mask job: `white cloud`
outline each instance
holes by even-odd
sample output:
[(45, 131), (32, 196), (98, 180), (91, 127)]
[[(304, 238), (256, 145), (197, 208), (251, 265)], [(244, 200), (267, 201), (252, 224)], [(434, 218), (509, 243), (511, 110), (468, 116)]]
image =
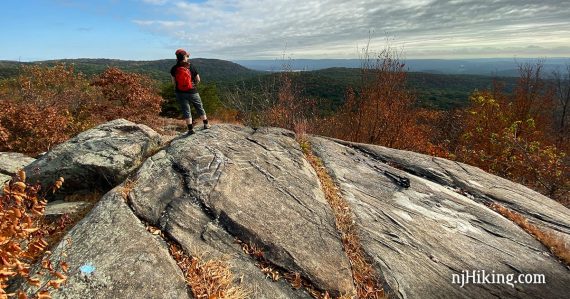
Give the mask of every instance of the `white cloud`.
[(162, 29), (172, 29), (181, 27), (185, 25), (186, 24), (182, 21), (172, 21), (152, 20), (133, 20), (134, 23), (143, 26), (157, 26), (161, 28)]
[[(173, 37), (173, 45), (188, 47), (196, 56), (232, 59), (257, 58), (277, 58), (285, 51), (299, 58), (329, 57), (354, 58), (358, 44), (362, 45), (368, 41), (369, 32), (373, 31), (371, 43), (372, 48), (382, 48), (387, 34), (394, 37), (396, 45), (403, 45), (407, 57), (477, 56), (476, 49), (481, 50), (481, 55), (486, 55), (488, 49), (508, 50), (508, 55), (536, 54), (537, 49), (529, 49), (528, 45), (538, 45), (544, 53), (556, 48), (557, 55), (570, 44), (570, 6), (567, 0), (562, 1), (544, 0), (540, 2), (530, 0), (468, 1), (428, 0), (383, 1), (375, 0), (321, 0), (275, 0), (271, 1), (253, 0), (208, 0), (201, 3), (173, 2), (171, 6), (164, 6), (164, 18), (176, 21), (150, 20), (138, 20), (134, 22), (148, 30)], [(146, 2), (164, 2), (159, 0), (142, 0)]]

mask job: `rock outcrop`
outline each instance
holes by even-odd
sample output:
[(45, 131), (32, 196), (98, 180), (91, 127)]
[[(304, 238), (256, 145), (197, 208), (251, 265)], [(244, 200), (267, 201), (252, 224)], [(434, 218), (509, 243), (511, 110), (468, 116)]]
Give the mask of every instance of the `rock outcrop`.
[(33, 162), (35, 159), (19, 153), (9, 152), (0, 152), (0, 183), (4, 184), (3, 183), (10, 180), (13, 175), (15, 175), (18, 170), (23, 168)]
[(478, 168), (466, 164), (412, 152), (392, 149), (384, 147), (364, 144), (353, 144), (337, 140), (338, 143), (344, 144), (367, 154), (382, 162), (394, 165), (413, 175), (425, 178), (433, 182), (467, 195), (472, 199), (481, 203), (497, 203), (521, 214), (530, 221), (542, 229), (558, 232), (561, 237), (565, 237), (567, 243), (570, 244), (570, 231), (569, 210), (556, 201), (551, 200), (547, 197), (526, 187), (508, 180), (488, 173)]
[(93, 205), (92, 203), (83, 201), (69, 201), (57, 200), (48, 203), (45, 209), (44, 215), (48, 220), (52, 221), (56, 220), (60, 217), (67, 215), (73, 219), (80, 216), (82, 213), (92, 207)]
[(130, 173), (140, 166), (148, 156), (156, 151), (161, 143), (160, 135), (145, 125), (136, 124), (122, 119), (118, 119), (101, 125), (80, 134), (66, 142), (57, 146), (25, 168), (28, 178), (28, 182), (38, 182), (45, 186), (51, 186), (60, 176), (66, 180), (59, 194), (67, 194), (97, 190), (106, 192), (124, 181)]
[[(328, 290), (334, 294), (354, 293), (349, 261), (342, 251), (339, 233), (335, 230), (334, 217), (326, 202), (314, 171), (304, 158), (300, 148), (289, 131), (275, 129), (263, 129), (256, 131), (238, 126), (218, 126), (191, 137), (174, 140), (167, 149), (150, 158), (141, 168), (135, 177), (136, 185), (128, 197), (135, 212), (146, 220), (162, 228), (188, 251), (196, 247), (198, 251), (232, 255), (236, 266), (244, 264), (249, 257), (237, 254), (235, 246), (229, 246), (235, 238), (261, 247), (267, 259), (276, 265), (289, 271), (298, 272), (312, 281), (319, 289)], [(291, 287), (270, 286), (256, 268), (236, 267), (239, 275), (243, 274), (260, 292), (261, 298), (289, 298), (299, 296), (290, 292)]]
[[(294, 288), (285, 280), (273, 281), (258, 268), (260, 256), (249, 256), (242, 248), (243, 244), (256, 247), (265, 261), (281, 273), (298, 273), (313, 290), (327, 291), (334, 296), (356, 294), (351, 266), (335, 224), (335, 216), (327, 201), (316, 173), (305, 157), (292, 132), (274, 128), (253, 129), (230, 125), (218, 125), (190, 136), (180, 136), (148, 158), (159, 146), (160, 136), (148, 128), (119, 120), (86, 132), (52, 150), (32, 165), (41, 166), (36, 179), (49, 182), (55, 177), (66, 176), (67, 192), (95, 188), (109, 190), (91, 212), (72, 229), (53, 252), (60, 253), (71, 238), (71, 247), (67, 248), (70, 270), (68, 283), (52, 294), (54, 298), (184, 298), (193, 296), (167, 248), (166, 241), (180, 245), (187, 254), (205, 259), (221, 259), (229, 263), (236, 278), (235, 284), (249, 290), (252, 298), (311, 298), (307, 290)], [(384, 282), (391, 298), (530, 298), (563, 298), (569, 293), (570, 269), (549, 253), (547, 248), (515, 224), (487, 207), (486, 203), (498, 202), (528, 217), (531, 222), (564, 238), (570, 236), (570, 210), (546, 197), (522, 186), (486, 173), (475, 167), (415, 153), (318, 137), (309, 137), (312, 149), (321, 160), (351, 208), (361, 246), (371, 265)], [(452, 278), (464, 271), (483, 270), (500, 274), (545, 274), (546, 284), (452, 284)], [(384, 171), (409, 178), (411, 186), (404, 188)], [(160, 228), (160, 235), (150, 233), (145, 226)], [(87, 265), (92, 272), (87, 273), (81, 269)]]
[[(363, 249), (374, 261), (374, 266), (385, 278), (395, 297), (402, 298), (526, 298), (532, 297), (561, 298), (570, 284), (570, 270), (549, 253), (548, 249), (516, 225), (480, 203), (495, 186), (514, 189), (511, 193), (494, 193), (493, 199), (504, 203), (515, 197), (521, 200), (543, 202), (542, 206), (533, 203), (535, 215), (550, 215), (554, 227), (559, 227), (564, 236), (569, 236), (565, 230), (570, 224), (570, 211), (561, 205), (527, 188), (499, 178), (467, 165), (433, 157), (376, 146), (355, 144), (314, 137), (311, 141), (313, 148), (337, 182), (344, 196), (350, 203), (358, 225)], [(466, 284), (463, 288), (451, 283), (453, 274), (461, 274), (463, 270), (483, 270), (490, 274), (494, 272), (504, 274), (545, 274), (547, 284), (522, 284), (511, 287), (505, 284)], [(401, 188), (383, 171), (410, 178), (410, 188)], [(457, 187), (470, 191), (481, 190), (469, 197), (455, 191)]]
[(182, 273), (170, 255), (165, 242), (158, 237), (149, 233), (141, 222), (133, 213), (126, 203), (121, 193), (121, 185), (106, 194), (88, 215), (77, 224), (71, 231), (67, 233), (63, 240), (55, 249), (52, 255), (56, 258), (66, 254), (65, 260), (70, 266), (68, 283), (54, 294), (54, 298), (157, 298), (176, 299), (191, 298), (186, 287)]

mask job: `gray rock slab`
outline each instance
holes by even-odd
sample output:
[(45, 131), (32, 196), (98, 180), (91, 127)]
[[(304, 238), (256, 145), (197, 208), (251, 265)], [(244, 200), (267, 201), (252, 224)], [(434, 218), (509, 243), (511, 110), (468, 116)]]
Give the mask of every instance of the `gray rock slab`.
[(168, 207), (160, 225), (168, 235), (177, 241), (183, 247), (184, 251), (205, 261), (211, 259), (222, 260), (230, 266), (235, 277), (234, 284), (241, 287), (250, 293), (250, 298), (273, 298), (277, 299), (296, 298), (313, 298), (303, 290), (294, 290), (285, 280), (273, 281), (260, 271), (256, 265), (256, 261), (244, 253), (234, 237), (227, 232), (214, 220), (204, 213), (200, 207), (188, 200), (175, 200)]
[[(11, 180), (11, 176), (5, 175), (4, 174), (0, 174), (0, 183), (3, 187), (4, 185), (4, 184)], [(2, 189), (1, 191), (0, 189), (0, 194), (3, 193)]]
[[(83, 219), (68, 233), (54, 251), (54, 256), (59, 256), (64, 248), (67, 255), (65, 259), (69, 266), (68, 282), (58, 290), (51, 294), (55, 298), (190, 298), (182, 273), (169, 253), (165, 242), (148, 232), (141, 222), (127, 205), (121, 195), (119, 189), (115, 189), (107, 193), (88, 215)], [(70, 246), (66, 247), (67, 238), (71, 240)]]
[(36, 160), (23, 154), (14, 152), (0, 152), (0, 173), (8, 175), (14, 175), (18, 170), (23, 168), (34, 161)]
[(145, 125), (136, 124), (123, 119), (117, 119), (81, 133), (68, 141), (55, 147), (25, 168), (30, 182), (39, 182), (44, 186), (51, 186), (60, 177), (64, 177), (65, 182), (58, 194), (67, 194), (97, 189), (105, 192), (123, 182), (129, 174), (140, 166), (146, 157), (155, 152), (160, 145), (161, 136)]
[(464, 191), (470, 194), (474, 200), (481, 202), (495, 202), (521, 214), (531, 222), (545, 230), (552, 230), (558, 233), (559, 237), (564, 238), (570, 248), (570, 210), (559, 203), (527, 187), (488, 173), (477, 167), (445, 159), (407, 151), (403, 151), (379, 146), (360, 144), (344, 144), (366, 152), (380, 160), (396, 164), (399, 168), (443, 185)]
[[(417, 176), (392, 167), (383, 162), (388, 160), (405, 161), (404, 167), (413, 167), (418, 174), (437, 169), (435, 164), (422, 164), (415, 155), (404, 151), (390, 150), (390, 159), (384, 150), (373, 146), (357, 147), (353, 144), (346, 146), (328, 139), (313, 137), (311, 141), (313, 149), (322, 160), (351, 206), (358, 228), (363, 248), (372, 259), (374, 267), (385, 279), (392, 297), (405, 298), (566, 298), (570, 284), (570, 271), (548, 252), (544, 246), (516, 225), (478, 202), (458, 193), (446, 186), (455, 183), (454, 176), (448, 175), (449, 167), (428, 177)], [(462, 275), (462, 271), (484, 270), (488, 273), (513, 274), (545, 274), (546, 284), (515, 284), (513, 288), (507, 284), (466, 284), (463, 288), (451, 282), (454, 274)], [(411, 178), (411, 187), (406, 189), (399, 186), (382, 172), (385, 170)], [(487, 174), (486, 180), (501, 188), (502, 182)], [(560, 223), (566, 223), (565, 212), (551, 215), (561, 218)], [(470, 185), (484, 184), (478, 182), (481, 172), (469, 179), (476, 182)], [(548, 199), (547, 205), (557, 205)], [(517, 190), (527, 190), (520, 185)], [(509, 189), (517, 184), (510, 183)], [(529, 205), (529, 212), (534, 205)]]
[[(163, 228), (188, 250), (205, 251), (228, 255), (246, 277), (258, 275), (260, 270), (250, 266), (254, 262), (248, 257), (243, 255), (233, 242), (235, 238), (262, 246), (266, 258), (276, 265), (293, 272), (299, 272), (319, 288), (337, 293), (354, 293), (349, 261), (343, 251), (339, 235), (335, 228), (334, 217), (325, 199), (314, 171), (304, 158), (292, 132), (278, 129), (261, 129), (256, 131), (243, 127), (227, 125), (216, 125), (210, 129), (175, 139), (166, 150), (160, 152), (143, 164), (136, 176), (136, 185), (129, 195), (130, 204), (139, 216)], [(279, 298), (306, 296), (292, 293), (290, 287), (272, 283), (272, 288), (256, 277), (254, 284), (260, 286), (260, 298)]]
[(23, 168), (34, 161), (36, 160), (21, 153), (9, 152), (0, 152), (0, 184), (10, 180), (13, 175), (15, 175), (18, 170)]
[(66, 214), (73, 218), (78, 217), (81, 213), (85, 213), (90, 208), (93, 206), (93, 203), (81, 201), (71, 202), (66, 202), (61, 200), (57, 200), (48, 203), (45, 209), (44, 216), (49, 220), (55, 220), (62, 216)]

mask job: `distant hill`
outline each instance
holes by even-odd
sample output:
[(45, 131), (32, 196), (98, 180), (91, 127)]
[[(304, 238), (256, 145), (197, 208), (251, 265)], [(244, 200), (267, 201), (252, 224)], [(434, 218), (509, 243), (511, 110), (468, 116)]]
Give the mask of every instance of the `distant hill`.
[[(468, 102), (469, 95), (476, 89), (490, 88), (494, 77), (479, 75), (457, 74), (444, 74), (420, 72), (408, 72), (408, 85), (417, 95), (419, 106), (440, 109), (448, 109), (464, 107)], [(295, 72), (293, 76), (294, 82), (302, 91), (303, 95), (320, 100), (320, 107), (325, 110), (334, 110), (343, 104), (346, 91), (349, 87), (358, 88), (360, 83), (359, 68), (336, 67), (309, 71)], [(38, 64), (51, 66), (60, 63), (74, 64), (77, 70), (89, 76), (93, 76), (102, 72), (109, 66), (117, 67), (126, 71), (146, 74), (161, 82), (170, 82), (169, 70), (175, 61), (170, 59), (151, 61), (130, 61), (107, 59), (65, 59), (38, 62), (22, 63), (11, 61), (0, 61), (0, 79), (16, 76), (19, 71), (20, 65)], [(215, 82), (222, 91), (231, 89), (236, 83), (254, 90), (259, 90), (261, 85), (274, 81), (279, 68), (270, 73), (252, 70), (233, 62), (214, 59), (195, 58), (191, 60), (202, 74), (202, 80), (206, 83)], [(505, 82), (507, 90), (511, 90), (516, 82), (516, 78), (503, 77), (499, 79)], [(320, 64), (332, 63), (333, 60), (321, 60)], [(424, 61), (424, 67), (429, 68), (430, 64)], [(345, 59), (346, 64), (355, 63)]]
[[(169, 73), (170, 69), (175, 62), (175, 59), (167, 59), (151, 61), (132, 61), (108, 59), (64, 59), (60, 60), (54, 60), (24, 63), (12, 61), (0, 61), (0, 79), (14, 76), (18, 74), (20, 65), (26, 65), (35, 64), (52, 66), (58, 63), (74, 64), (77, 70), (89, 76), (91, 76), (102, 73), (108, 66), (117, 67), (125, 71), (147, 74), (154, 79), (163, 82), (169, 81), (170, 77)], [(245, 79), (257, 76), (261, 73), (250, 69), (229, 61), (214, 59), (197, 58), (191, 60), (202, 75), (201, 78), (204, 82), (222, 82)]]
[[(491, 88), (494, 78), (504, 82), (506, 91), (512, 90), (518, 78), (510, 77), (496, 77), (477, 75), (462, 75), (434, 74), (418, 72), (408, 72), (408, 86), (417, 96), (417, 105), (422, 107), (440, 109), (449, 109), (465, 107), (468, 103), (469, 95), (476, 89), (481, 90)], [(302, 90), (302, 94), (307, 97), (321, 99), (320, 106), (326, 110), (334, 110), (343, 104), (347, 89), (351, 87), (357, 90), (360, 86), (360, 68), (329, 68), (312, 71), (296, 72), (292, 74), (294, 83)], [(261, 84), (268, 84), (275, 81), (274, 77), (280, 74), (272, 73), (261, 78), (254, 78), (247, 80), (245, 85), (254, 89)]]
[[(492, 76), (500, 76), (511, 77), (518, 76), (518, 64), (528, 62), (536, 62), (536, 59), (526, 58), (489, 58), (487, 59), (406, 59), (405, 61), (407, 70), (411, 72), (421, 72), (441, 74), (468, 74)], [(294, 59), (290, 60), (237, 60), (236, 63), (252, 69), (264, 71), (281, 71), (283, 64), (295, 70), (310, 71), (336, 67), (357, 68), (361, 67), (361, 60), (357, 59)], [(570, 58), (549, 58), (544, 61), (544, 70), (547, 74), (566, 64), (570, 64)]]
[(20, 63), (19, 62), (9, 61), (1, 61), (0, 59), (0, 79), (11, 78), (9, 77), (17, 76), (19, 72), (19, 67)]

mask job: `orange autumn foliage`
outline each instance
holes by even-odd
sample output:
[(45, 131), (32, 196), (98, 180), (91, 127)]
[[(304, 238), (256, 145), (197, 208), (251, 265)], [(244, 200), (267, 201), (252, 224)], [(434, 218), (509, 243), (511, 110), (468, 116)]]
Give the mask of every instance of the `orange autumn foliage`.
[(263, 125), (280, 127), (295, 131), (306, 124), (310, 120), (314, 119), (317, 113), (316, 101), (302, 97), (300, 90), (294, 84), (292, 78), (293, 73), (289, 70), (281, 73), (279, 77), (280, 83), (275, 102), (264, 111), (262, 115), (262, 121)]
[[(11, 181), (4, 186), (3, 193), (0, 197), (0, 299), (4, 299), (16, 295), (20, 298), (28, 298), (28, 294), (21, 288), (10, 294), (6, 292), (9, 281), (15, 278), (22, 278), (25, 285), (35, 288), (35, 292), (32, 291), (31, 298), (49, 298), (49, 291), (60, 287), (67, 279), (63, 273), (67, 272), (67, 264), (60, 260), (57, 268), (53, 265), (48, 256), (44, 256), (48, 246), (45, 238), (52, 234), (51, 227), (43, 224), (44, 211), (47, 203), (39, 194), (40, 186), (32, 186), (25, 183), (26, 176), (23, 171), (19, 171), (18, 175)], [(31, 272), (31, 265), (43, 257), (40, 272), (35, 273)], [(54, 187), (60, 187), (64, 179), (59, 179)]]
[(345, 103), (337, 114), (323, 120), (319, 120), (314, 123), (314, 129), (316, 133), (356, 142), (376, 144), (394, 148), (427, 152), (431, 148), (427, 132), (418, 122), (420, 112), (414, 105), (415, 97), (406, 86), (407, 74), (404, 63), (400, 61), (398, 54), (393, 48), (385, 49), (373, 60), (366, 51), (361, 70), (362, 87), (358, 90), (351, 89), (347, 91)]
[[(303, 98), (299, 89), (293, 84), (294, 72), (286, 71), (279, 76), (280, 82), (256, 101), (251, 101), (252, 105), (262, 105), (250, 113), (250, 124), (283, 127), (301, 133), (312, 133), (359, 142), (376, 144), (459, 160), (528, 186), (567, 205), (570, 187), (568, 151), (570, 147), (565, 134), (565, 96), (568, 92), (567, 82), (560, 77), (557, 90), (542, 78), (541, 65), (520, 65), (520, 81), (513, 93), (507, 93), (498, 85), (491, 89), (474, 93), (471, 97), (471, 106), (461, 111), (447, 112), (419, 109), (415, 105), (415, 96), (407, 87), (405, 65), (400, 61), (396, 52), (388, 47), (372, 60), (365, 52), (361, 76), (361, 87), (347, 90), (345, 104), (333, 115), (317, 116), (316, 100)], [(127, 73), (115, 68), (109, 68), (102, 74), (90, 80), (70, 66), (61, 64), (53, 67), (31, 66), (22, 68), (20, 77), (0, 83), (0, 99), (4, 105), (0, 106), (0, 151), (15, 151), (32, 154), (45, 151), (86, 129), (111, 119), (124, 118), (156, 128), (162, 124), (158, 117), (161, 99), (153, 88), (153, 82), (142, 75)], [(238, 96), (238, 102), (248, 102), (249, 94)], [(228, 119), (237, 118), (235, 111)]]
[(5, 128), (3, 142), (0, 146), (0, 151), (14, 151), (34, 154), (43, 151), (48, 150), (55, 145), (65, 141), (70, 138), (70, 135), (81, 130), (74, 130), (69, 118), (56, 107), (51, 107), (41, 108), (32, 103), (10, 101), (7, 104), (0, 107), (0, 121)]
[(151, 79), (141, 74), (129, 73), (122, 71), (118, 68), (110, 67), (103, 73), (94, 79), (92, 83), (103, 95), (103, 100), (97, 103), (96, 110), (100, 117), (106, 121), (113, 120), (119, 118), (124, 118), (137, 123), (152, 124), (156, 121), (161, 110), (162, 97), (153, 88), (153, 83)]
[(552, 114), (553, 92), (544, 82), (541, 77), (541, 64), (520, 66), (520, 79), (513, 94), (504, 93), (497, 84), (493, 89), (474, 93), (470, 98), (471, 106), (463, 113), (462, 124), (463, 128), (455, 148), (449, 148), (457, 154), (457, 159), (498, 175), (523, 184), (557, 200), (569, 206), (568, 195), (570, 188), (570, 179), (568, 175), (570, 168), (566, 151), (557, 145), (552, 123)]
[(83, 75), (75, 73), (72, 66), (58, 65), (50, 68), (38, 66), (23, 66), (21, 75), (13, 80), (4, 82), (0, 87), (0, 98), (4, 104), (0, 106), (0, 137), (4, 141), (0, 145), (0, 151), (15, 151), (29, 153), (35, 153), (47, 150), (53, 146), (66, 140), (71, 136), (93, 125), (89, 106), (98, 99), (98, 91), (89, 86), (89, 82)]
[(501, 83), (495, 82), (493, 89), (474, 92), (470, 98), (470, 106), (465, 109), (452, 111), (436, 111), (415, 107), (415, 95), (407, 88), (405, 64), (399, 60), (397, 53), (388, 47), (372, 60), (366, 51), (361, 70), (361, 88), (347, 90), (344, 105), (334, 114), (324, 117), (318, 117), (307, 100), (303, 100), (298, 89), (290, 81), (291, 72), (284, 72), (281, 78), (282, 83), (273, 105), (263, 110), (264, 120), (262, 124), (287, 128), (299, 133), (312, 133), (357, 142), (373, 144), (413, 151), (460, 161), (479, 167), (487, 171), (525, 185), (569, 206), (568, 194), (570, 189), (569, 162), (567, 137), (560, 134), (560, 129), (553, 123), (560, 108), (555, 107), (555, 96), (562, 91), (557, 91), (541, 77), (542, 64), (524, 64), (519, 66), (520, 75), (518, 84), (512, 93), (503, 92)]
[(152, 81), (143, 75), (127, 73), (111, 67), (91, 81), (81, 73), (77, 73), (72, 65), (60, 64), (52, 67), (45, 67), (38, 65), (21, 67), (21, 75), (14, 79), (5, 81), (0, 85), (0, 99), (3, 104), (0, 108), (0, 151), (14, 151), (31, 154), (35, 154), (45, 151), (87, 129), (109, 120), (123, 118), (153, 126), (157, 121), (162, 99), (154, 89)]

